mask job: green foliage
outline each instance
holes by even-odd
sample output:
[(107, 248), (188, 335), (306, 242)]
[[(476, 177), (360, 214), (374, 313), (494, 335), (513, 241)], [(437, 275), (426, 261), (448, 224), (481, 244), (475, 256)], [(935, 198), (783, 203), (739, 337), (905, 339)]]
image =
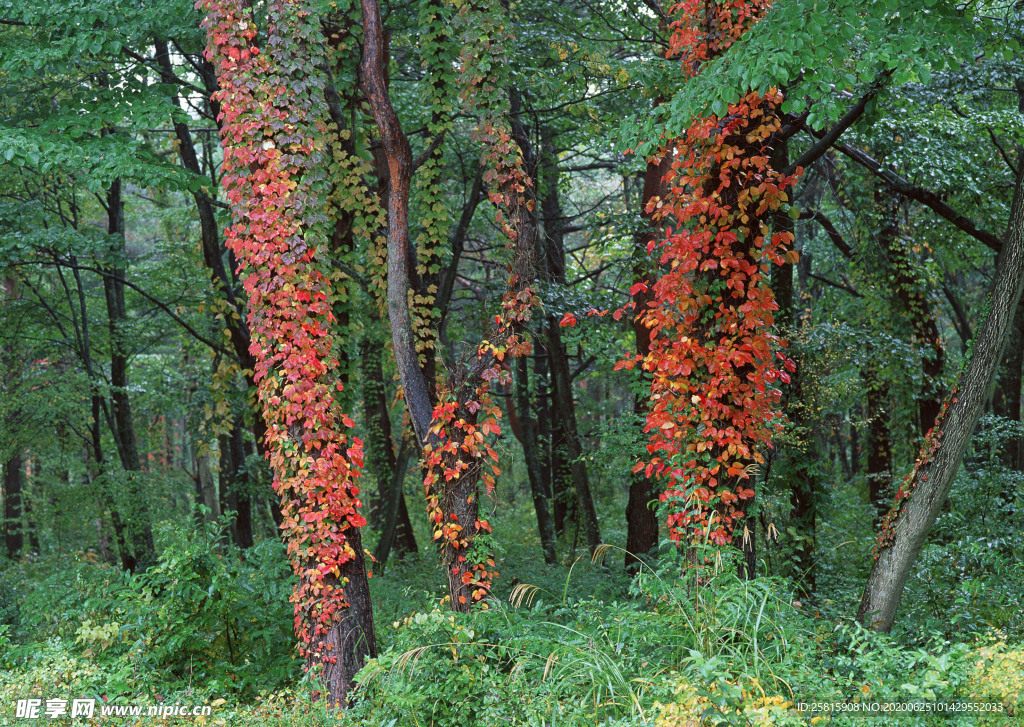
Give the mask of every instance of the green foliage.
[(127, 695), (159, 691), (165, 683), (196, 683), (213, 693), (248, 696), (289, 683), (299, 669), (293, 650), (288, 571), (280, 543), (266, 540), (243, 554), (225, 541), (224, 523), (206, 525), (198, 532), (186, 527), (166, 528), (159, 534), (160, 558), (149, 570), (132, 578), (108, 566), (83, 560), (70, 568), (55, 567), (55, 562), (33, 564), (21, 583), (28, 590), (19, 604), (15, 626), (22, 638), (30, 634), (33, 640), (13, 649), (27, 665), (40, 641), (51, 639), (72, 653), (105, 666), (105, 689), (112, 693)]

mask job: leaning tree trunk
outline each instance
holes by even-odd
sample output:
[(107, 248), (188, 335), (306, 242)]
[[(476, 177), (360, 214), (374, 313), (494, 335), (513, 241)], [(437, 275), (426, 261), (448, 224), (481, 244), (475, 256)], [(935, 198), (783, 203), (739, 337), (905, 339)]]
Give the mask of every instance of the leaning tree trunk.
[[(501, 87), (493, 82), (472, 83), (473, 109), (478, 117), (474, 134), (488, 151), (494, 173), (489, 195), (513, 256), (502, 301), (502, 311), (488, 335), (446, 381), (441, 394), (434, 395), (419, 364), (408, 294), (414, 287), (409, 228), (409, 199), (411, 174), (414, 167), (411, 150), (389, 96), (384, 63), (385, 38), (378, 0), (362, 0), (364, 39), (359, 78), (377, 127), (390, 178), (387, 209), (387, 305), (396, 363), (412, 425), (423, 451), (424, 485), (435, 540), (439, 542), (453, 610), (464, 611), (488, 596), (494, 576), (494, 561), (486, 548), (477, 546), (477, 536), (491, 530), (488, 522), (479, 516), (479, 489), (494, 485), (487, 457), (497, 458), (488, 438), (498, 432), (496, 409), (489, 397), (489, 382), (508, 383), (507, 371), (501, 371), (502, 361), (528, 354), (531, 347), (520, 338), (533, 306), (540, 302), (530, 286), (533, 276), (532, 182), (524, 172), (518, 148), (513, 148), (497, 94)], [(493, 14), (475, 29), (480, 31), (463, 60), (497, 53), (505, 31)], [(468, 59), (460, 69), (463, 77), (474, 80), (476, 72), (487, 74), (499, 67), (497, 61), (477, 68)]]
[(901, 486), (895, 504), (883, 523), (876, 548), (875, 561), (867, 581), (858, 613), (858, 619), (873, 630), (887, 632), (891, 629), (902, 594), (913, 564), (922, 549), (928, 532), (943, 507), (998, 368), (1006, 334), (1010, 326), (1024, 286), (1024, 164), (1018, 171), (1007, 234), (997, 267), (991, 298), (991, 310), (977, 337), (971, 359), (959, 378), (956, 387), (944, 405), (945, 410), (924, 442), (917, 465)]

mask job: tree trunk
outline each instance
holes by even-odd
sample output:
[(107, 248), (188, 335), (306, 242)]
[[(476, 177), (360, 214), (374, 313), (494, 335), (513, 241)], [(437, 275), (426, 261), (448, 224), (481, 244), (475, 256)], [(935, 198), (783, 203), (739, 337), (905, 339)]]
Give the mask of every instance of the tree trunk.
[(548, 345), (552, 374), (556, 382), (555, 392), (556, 398), (555, 405), (558, 419), (562, 422), (572, 481), (584, 533), (589, 548), (592, 553), (601, 542), (596, 510), (591, 491), (581, 443), (576, 424), (576, 415), (568, 360), (557, 322), (553, 317), (548, 317)]
[[(654, 298), (651, 288), (657, 271), (647, 251), (648, 244), (658, 239), (664, 228), (653, 221), (647, 209), (652, 200), (664, 198), (669, 190), (664, 178), (671, 164), (671, 154), (663, 154), (660, 159), (648, 159), (639, 209), (645, 220), (635, 237), (633, 247), (633, 282), (645, 284), (643, 288), (637, 288), (632, 297), (634, 305), (632, 325), (637, 353), (645, 357), (650, 353), (651, 332), (644, 323), (643, 315)], [(626, 511), (627, 529), (625, 567), (632, 572), (638, 570), (638, 560), (656, 547), (659, 531), (657, 511), (651, 505), (657, 501), (658, 489), (656, 482), (641, 470), (630, 474), (630, 490)], [(649, 407), (649, 397), (639, 394), (634, 399), (634, 414), (645, 420)], [(643, 376), (649, 390), (649, 377)], [(654, 106), (662, 104), (664, 99), (659, 99)]]
[(126, 275), (123, 260), (125, 256), (124, 215), (121, 179), (116, 179), (109, 188), (106, 199), (108, 219), (108, 233), (113, 236), (118, 246), (114, 253), (119, 260), (109, 267), (103, 278), (110, 340), (110, 381), (113, 423), (112, 431), (122, 465), (125, 471), (127, 488), (132, 510), (130, 529), (130, 540), (138, 567), (144, 568), (155, 558), (155, 549), (147, 501), (140, 487), (140, 461), (132, 418), (131, 402), (128, 392), (128, 358), (123, 346), (127, 321), (124, 280)]
[[(346, 531), (347, 541), (356, 556), (340, 566), (340, 579), (328, 574), (324, 579), (324, 585), (333, 589), (344, 588), (346, 607), (341, 610), (342, 616), (332, 625), (327, 633), (314, 637), (323, 644), (320, 648), (324, 670), (321, 682), (325, 685), (331, 698), (337, 706), (343, 706), (355, 684), (355, 676), (368, 660), (377, 656), (377, 648), (371, 601), (360, 529), (352, 527)], [(310, 567), (316, 567), (315, 562), (309, 562)]]
[[(1024, 367), (1024, 302), (1018, 304), (1002, 360), (1002, 366), (993, 401), (993, 410), (995, 414), (1019, 424), (1021, 420), (1022, 371)], [(1024, 437), (1014, 436), (1004, 443), (1000, 452), (1000, 457), (1006, 467), (1018, 472), (1024, 471)]]
[(557, 563), (556, 540), (549, 505), (549, 494), (546, 490), (542, 476), (536, 423), (532, 415), (529, 388), (528, 359), (521, 356), (517, 361), (516, 384), (516, 408), (520, 415), (521, 442), (535, 511), (537, 517), (539, 534), (545, 563), (552, 564)]
[[(792, 445), (782, 451), (787, 467), (786, 473), (790, 486), (790, 522), (799, 536), (793, 544), (793, 568), (798, 591), (805, 598), (813, 595), (816, 585), (815, 567), (816, 553), (816, 492), (814, 476), (811, 469), (812, 457), (803, 404), (803, 368), (798, 361), (796, 371), (792, 373), (790, 384), (783, 394), (783, 408), (789, 423)], [(779, 308), (777, 320), (783, 335), (792, 341), (800, 324), (794, 286), (794, 264), (788, 263), (772, 270), (772, 286)], [(775, 230), (793, 233), (796, 248), (794, 220), (787, 213), (781, 211), (772, 216)], [(785, 169), (789, 163), (787, 142), (781, 142), (773, 156), (773, 167)], [(856, 451), (851, 452), (855, 470)]]
[(889, 509), (891, 501), (891, 486), (893, 477), (891, 448), (889, 427), (888, 384), (881, 380), (875, 367), (869, 363), (861, 373), (865, 384), (868, 426), (868, 450), (866, 475), (869, 499), (874, 509), (873, 525), (876, 530)]
[(858, 619), (872, 629), (885, 632), (890, 630), (910, 571), (924, 544), (928, 532), (943, 507), (995, 376), (1005, 340), (1024, 287), (1024, 165), (1019, 165), (1007, 233), (996, 271), (991, 296), (991, 310), (976, 339), (972, 357), (959, 378), (956, 387), (944, 405), (946, 411), (925, 441), (916, 467), (904, 482), (896, 498), (896, 503), (883, 523), (874, 564), (868, 578), (858, 613)]
[(366, 445), (367, 463), (377, 482), (377, 491), (371, 514), (381, 532), (375, 556), (380, 568), (384, 568), (393, 547), (399, 556), (418, 551), (403, 490), (404, 478), (410, 462), (417, 454), (415, 442), (409, 442), (407, 448), (404, 440), (396, 457), (384, 380), (382, 360), (384, 341), (370, 340), (369, 331), (380, 324), (373, 311), (367, 333), (360, 344), (360, 361), (363, 391), (364, 420), (367, 428)]
[[(596, 512), (579, 436), (568, 357), (562, 339), (556, 316), (548, 316), (546, 323), (548, 359), (551, 373), (554, 413), (564, 439), (573, 489), (588, 546), (592, 552), (601, 542)], [(545, 260), (548, 279), (561, 287), (566, 285), (563, 218), (559, 193), (559, 172), (551, 133), (546, 131), (542, 141), (543, 152), (540, 167), (543, 172), (542, 208), (545, 238)], [(564, 530), (567, 503), (556, 485), (555, 490), (555, 525), (557, 529), (560, 520)], [(553, 467), (553, 477), (557, 482), (558, 472)]]
[(217, 521), (221, 515), (220, 501), (211, 465), (211, 455), (207, 448), (202, 454), (196, 454), (194, 463), (195, 471), (195, 493), (196, 503), (205, 506), (210, 512), (202, 518), (211, 521)]
[(16, 451), (5, 464), (4, 473), (4, 535), (8, 556), (12, 559), (19, 557), (23, 547), (22, 476), (21, 468), (22, 462), (22, 456), (20, 451)]

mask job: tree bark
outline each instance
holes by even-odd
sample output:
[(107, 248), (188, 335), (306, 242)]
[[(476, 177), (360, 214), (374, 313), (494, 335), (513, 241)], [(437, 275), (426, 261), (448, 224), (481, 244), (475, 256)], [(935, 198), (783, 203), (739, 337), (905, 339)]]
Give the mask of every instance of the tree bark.
[(891, 629), (904, 588), (914, 562), (922, 549), (928, 532), (943, 507), (997, 371), (1005, 337), (1014, 316), (1024, 282), (1024, 165), (1019, 165), (1007, 234), (997, 267), (991, 297), (991, 310), (977, 337), (972, 357), (945, 405), (946, 411), (925, 441), (918, 464), (902, 486), (894, 506), (882, 527), (875, 561), (867, 581), (857, 616), (860, 621), (874, 630), (887, 632)]
[(229, 433), (220, 437), (220, 488), (221, 510), (225, 512), (230, 510), (236, 513), (230, 529), (233, 542), (241, 549), (251, 548), (254, 543), (252, 524), (252, 506), (247, 472), (245, 467), (246, 455), (243, 436), (240, 426), (236, 422)]
[(583, 451), (576, 423), (576, 415), (568, 360), (557, 322), (553, 317), (548, 317), (548, 347), (553, 378), (556, 380), (556, 410), (558, 419), (562, 422), (573, 487), (579, 509), (579, 515), (589, 549), (592, 553), (601, 543), (600, 534), (596, 511), (585, 463), (582, 459)]
[[(437, 532), (457, 533), (452, 539), (443, 538), (441, 553), (449, 586), (450, 606), (457, 611), (466, 611), (490, 585), (476, 573), (473, 566), (491, 567), (493, 560), (473, 552), (478, 530), (489, 525), (479, 519), (478, 487), (484, 455), (467, 447), (456, 447), (454, 451), (446, 450), (433, 422), (433, 406), (437, 397), (431, 382), (427, 381), (418, 361), (407, 293), (413, 288), (410, 261), (416, 259), (410, 248), (408, 211), (411, 173), (413, 166), (410, 147), (388, 95), (384, 54), (385, 38), (377, 0), (362, 0), (364, 39), (360, 81), (375, 120), (388, 170), (387, 306), (396, 363), (406, 404), (419, 446), (441, 455), (441, 461), (426, 468), (425, 485), (438, 513)], [(475, 426), (481, 405), (478, 393), (487, 389), (486, 375), (498, 376), (494, 351), (522, 333), (523, 320), (515, 319), (488, 337), (490, 346), (477, 349), (477, 354), (448, 377), (445, 386), (461, 426)], [(534, 234), (524, 190), (513, 190), (509, 183), (491, 193), (507, 196), (507, 224), (513, 231), (513, 263), (503, 301), (517, 302), (519, 295), (531, 296), (529, 285), (532, 280)]]
[[(403, 490), (404, 478), (410, 462), (417, 454), (415, 443), (403, 439), (396, 456), (391, 422), (385, 390), (382, 360), (383, 342), (371, 340), (368, 333), (360, 345), (360, 362), (362, 374), (364, 417), (367, 429), (366, 445), (367, 463), (377, 482), (377, 491), (371, 515), (382, 533), (374, 555), (379, 568), (383, 569), (393, 548), (399, 556), (418, 551)], [(379, 323), (371, 320), (371, 327)]]
[[(790, 429), (791, 445), (782, 451), (787, 466), (786, 475), (790, 485), (790, 507), (789, 520), (799, 536), (793, 544), (793, 568), (798, 591), (805, 598), (812, 596), (816, 586), (815, 562), (816, 558), (816, 491), (814, 475), (811, 469), (812, 456), (803, 403), (803, 368), (798, 361), (797, 369), (791, 375), (791, 382), (783, 393), (783, 405)], [(789, 263), (772, 269), (772, 286), (779, 308), (777, 320), (783, 335), (791, 342), (800, 325), (800, 320), (794, 286), (794, 264)], [(775, 230), (797, 233), (794, 222), (787, 212), (780, 211), (772, 217)], [(773, 167), (788, 168), (788, 142), (781, 142), (773, 156)], [(855, 463), (856, 454), (854, 450), (853, 457)]]
[[(557, 317), (547, 316), (546, 325), (548, 361), (552, 378), (552, 392), (556, 426), (561, 428), (575, 500), (588, 546), (592, 552), (600, 543), (600, 534), (596, 512), (579, 436), (568, 356), (562, 339)], [(548, 131), (541, 145), (547, 149), (541, 158), (543, 192), (541, 201), (544, 220), (546, 270), (548, 279), (559, 286), (566, 286), (563, 216), (558, 188), (559, 174), (551, 135)], [(555, 483), (555, 525), (557, 530), (560, 521), (564, 530), (570, 494), (560, 488), (558, 466), (553, 455), (552, 477)]]

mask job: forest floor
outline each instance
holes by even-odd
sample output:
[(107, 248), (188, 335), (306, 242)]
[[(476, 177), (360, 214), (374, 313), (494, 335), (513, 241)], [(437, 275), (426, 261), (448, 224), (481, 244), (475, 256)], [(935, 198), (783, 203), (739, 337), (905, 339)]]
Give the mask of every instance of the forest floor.
[[(215, 528), (161, 527), (160, 562), (144, 574), (131, 579), (86, 551), (29, 557), (0, 571), (0, 724), (28, 724), (34, 698), (39, 721), (56, 724), (343, 725), (391, 726), (598, 725), (677, 727), (696, 725), (1024, 725), (1024, 618), (1019, 611), (1018, 565), (992, 573), (991, 564), (967, 561), (992, 556), (973, 523), (970, 535), (939, 523), (944, 556), (927, 551), (893, 635), (868, 633), (849, 618), (862, 578), (865, 538), (838, 527), (820, 533), (819, 588), (830, 591), (810, 600), (795, 593), (791, 581), (777, 576), (742, 582), (729, 563), (713, 563), (701, 584), (683, 582), (669, 556), (633, 580), (624, 573), (621, 549), (604, 547), (595, 561), (568, 536), (559, 565), (544, 565), (525, 502), (504, 515), (495, 531), (522, 535), (494, 541), (500, 574), (489, 610), (459, 615), (444, 610), (440, 573), (431, 547), (397, 561), (371, 578), (379, 656), (366, 667), (353, 708), (342, 714), (310, 700), (291, 635), (290, 572), (278, 542), (266, 539), (244, 555), (226, 543)], [(92, 701), (94, 715), (71, 717), (76, 700)], [(957, 575), (943, 575), (958, 551), (963, 555)], [(779, 568), (787, 555), (782, 548), (769, 559)], [(625, 533), (609, 531), (605, 540), (621, 543)], [(968, 570), (985, 566), (972, 587)], [(192, 708), (206, 706), (209, 715), (191, 715)], [(142, 716), (123, 712), (141, 706)]]

